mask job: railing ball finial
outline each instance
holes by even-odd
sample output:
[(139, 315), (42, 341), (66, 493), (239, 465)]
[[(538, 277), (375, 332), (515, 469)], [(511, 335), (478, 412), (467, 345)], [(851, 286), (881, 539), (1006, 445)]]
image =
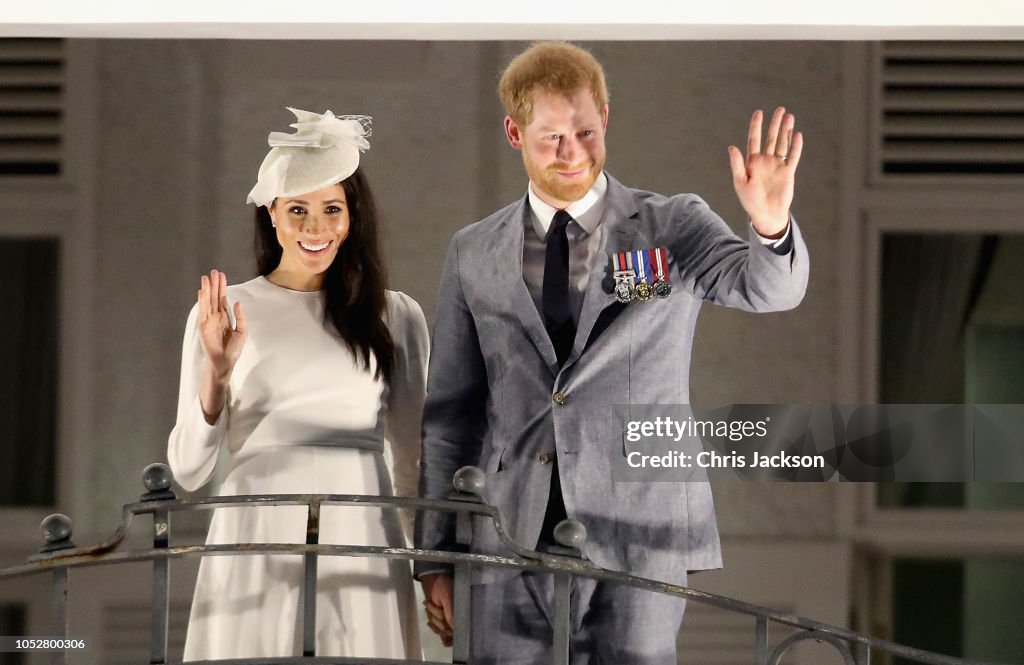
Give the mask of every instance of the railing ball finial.
[(457, 470), (453, 478), (453, 485), (457, 491), (478, 496), (482, 496), (485, 485), (485, 474), (481, 468), (473, 466), (465, 466)]
[(587, 531), (584, 525), (578, 521), (573, 519), (566, 519), (559, 522), (555, 527), (553, 531), (553, 535), (556, 542), (561, 545), (568, 548), (581, 549), (587, 538)]
[(143, 472), (143, 482), (147, 490), (152, 491), (163, 491), (170, 488), (173, 480), (173, 474), (168, 465), (161, 463), (154, 463), (147, 466)]
[(171, 488), (173, 481), (173, 473), (168, 465), (161, 463), (152, 463), (145, 467), (142, 474), (143, 483), (147, 491), (141, 499), (146, 500), (176, 499), (176, 496)]
[(45, 543), (40, 549), (41, 554), (75, 547), (71, 540), (72, 530), (72, 521), (67, 515), (56, 513), (48, 516), (42, 520), (40, 527)]

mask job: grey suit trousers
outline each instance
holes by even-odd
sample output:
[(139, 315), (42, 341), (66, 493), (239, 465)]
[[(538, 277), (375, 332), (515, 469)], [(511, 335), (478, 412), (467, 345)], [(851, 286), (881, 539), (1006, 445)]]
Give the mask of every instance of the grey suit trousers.
[[(570, 664), (575, 665), (677, 665), (676, 643), (685, 607), (685, 599), (585, 578), (574, 578), (571, 583), (570, 642)], [(474, 585), (472, 589), (473, 623), (469, 662), (473, 665), (549, 665), (552, 661), (554, 607), (553, 576), (549, 574), (524, 573), (503, 581)]]

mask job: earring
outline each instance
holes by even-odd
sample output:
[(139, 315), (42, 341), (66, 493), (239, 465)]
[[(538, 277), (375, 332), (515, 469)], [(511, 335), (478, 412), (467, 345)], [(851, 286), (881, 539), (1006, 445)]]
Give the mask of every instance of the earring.
[(271, 219), (271, 224), (272, 228), (276, 228), (276, 225), (273, 219)]

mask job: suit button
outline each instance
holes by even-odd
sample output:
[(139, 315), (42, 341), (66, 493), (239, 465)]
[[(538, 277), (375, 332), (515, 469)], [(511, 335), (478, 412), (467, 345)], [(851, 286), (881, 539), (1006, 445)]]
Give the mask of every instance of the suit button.
[(562, 392), (558, 392), (553, 395), (553, 401), (558, 405), (563, 405), (567, 403), (567, 398)]
[(538, 455), (538, 460), (542, 465), (546, 465), (552, 461), (553, 456), (550, 452), (545, 452)]

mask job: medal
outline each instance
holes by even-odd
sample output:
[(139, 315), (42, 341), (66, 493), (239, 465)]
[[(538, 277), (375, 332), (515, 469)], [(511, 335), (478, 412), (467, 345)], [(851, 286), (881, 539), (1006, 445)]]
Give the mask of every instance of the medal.
[(654, 261), (652, 267), (654, 272), (655, 280), (653, 288), (654, 294), (659, 298), (663, 299), (669, 297), (672, 291), (672, 286), (669, 282), (667, 276), (668, 272), (667, 249), (663, 246), (653, 251), (653, 257)]
[(643, 301), (649, 301), (654, 295), (653, 289), (651, 285), (648, 281), (647, 269), (648, 261), (648, 250), (637, 250), (634, 255), (635, 256), (634, 263), (637, 272), (636, 279), (635, 293), (638, 300)]
[(631, 302), (634, 298), (634, 293), (632, 288), (628, 282), (624, 281), (617, 281), (615, 287), (615, 295), (618, 302), (625, 304)]
[(620, 252), (614, 257), (615, 267), (613, 274), (615, 282), (615, 295), (618, 302), (625, 304), (631, 302), (634, 298), (633, 284), (635, 273), (632, 269), (631, 262), (628, 258), (626, 252)]

